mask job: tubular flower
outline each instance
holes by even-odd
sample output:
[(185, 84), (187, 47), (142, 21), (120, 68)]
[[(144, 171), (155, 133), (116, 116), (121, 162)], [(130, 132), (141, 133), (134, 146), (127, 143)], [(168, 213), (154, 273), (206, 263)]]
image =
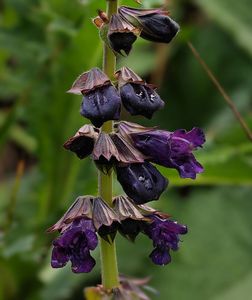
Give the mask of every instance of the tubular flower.
[(178, 223), (167, 218), (163, 218), (160, 216), (154, 214), (148, 217), (152, 219), (152, 223), (146, 223), (144, 227), (144, 232), (153, 242), (154, 249), (150, 255), (150, 257), (155, 264), (160, 265), (165, 265), (171, 262), (170, 250), (174, 251), (178, 250), (179, 238), (179, 234), (187, 234), (187, 227)]
[(80, 75), (74, 83), (72, 87), (68, 92), (76, 94), (84, 94), (83, 100), (81, 106), (81, 115), (91, 120), (95, 127), (101, 127), (104, 122), (110, 120), (118, 120), (120, 117), (120, 111), (121, 103), (120, 98), (117, 91), (107, 76), (98, 68), (94, 68)]
[(117, 178), (126, 194), (138, 204), (142, 204), (154, 200), (158, 200), (163, 191), (165, 190), (168, 184), (168, 180), (163, 176), (159, 172), (155, 167), (148, 162), (143, 163), (133, 164), (127, 165), (129, 166), (121, 167), (117, 166), (116, 169), (117, 174)]
[(203, 172), (204, 170), (200, 163), (195, 158), (192, 151), (202, 146), (205, 141), (205, 137), (203, 131), (199, 128), (194, 128), (188, 132), (184, 130), (177, 130), (173, 132), (169, 132), (164, 130), (152, 130), (141, 133), (132, 133), (131, 136), (134, 142), (135, 147), (148, 157), (150, 157), (150, 161), (166, 167), (177, 169), (181, 177), (195, 179), (197, 174)]
[(168, 16), (168, 12), (161, 9), (139, 9), (123, 6), (118, 9), (119, 14), (126, 20), (132, 24), (132, 25), (142, 30), (140, 36), (145, 39), (155, 42), (165, 43), (169, 43), (175, 37), (179, 30), (179, 25), (172, 19)]
[(116, 52), (122, 55), (129, 55), (130, 52), (132, 48), (133, 43), (136, 41), (138, 34), (139, 36), (140, 31), (124, 19), (118, 14), (113, 14), (115, 15), (112, 15), (110, 20), (108, 34), (108, 38), (111, 48)]
[(127, 111), (132, 115), (142, 115), (150, 119), (154, 113), (154, 112), (158, 110), (164, 106), (164, 102), (156, 92), (153, 85), (148, 84), (144, 81), (135, 73), (131, 69), (124, 67), (115, 73), (118, 80), (119, 89), (122, 102)]
[(60, 237), (53, 241), (53, 247), (51, 265), (55, 268), (60, 268), (66, 265), (66, 263), (70, 260), (72, 264), (72, 271), (76, 273), (86, 273), (91, 271), (95, 265), (95, 261), (91, 255), (90, 256), (90, 251), (95, 249), (98, 243), (98, 239), (93, 225), (91, 220), (86, 219), (82, 219), (76, 220), (62, 233)]

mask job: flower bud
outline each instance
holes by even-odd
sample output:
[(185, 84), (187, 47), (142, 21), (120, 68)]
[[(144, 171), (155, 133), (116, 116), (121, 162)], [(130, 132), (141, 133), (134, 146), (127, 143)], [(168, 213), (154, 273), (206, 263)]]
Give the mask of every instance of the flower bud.
[(119, 13), (124, 18), (133, 25), (141, 29), (141, 37), (148, 40), (155, 42), (165, 43), (169, 43), (176, 35), (179, 30), (179, 25), (173, 20), (168, 16), (168, 12), (161, 9), (139, 9), (123, 6), (118, 9)]
[(116, 52), (122, 55), (128, 55), (130, 52), (132, 48), (133, 43), (136, 41), (138, 34), (139, 36), (140, 31), (124, 19), (118, 14), (113, 14), (111, 17), (108, 32), (108, 37), (109, 43), (112, 49)]
[(124, 67), (115, 73), (117, 78), (120, 90), (120, 94), (122, 102), (127, 111), (132, 115), (141, 115), (146, 117), (150, 119), (155, 112), (164, 106), (164, 102), (156, 92), (154, 86), (146, 83), (135, 73), (131, 69)]
[(82, 94), (84, 95), (80, 111), (81, 115), (91, 120), (95, 127), (101, 127), (103, 123), (109, 120), (118, 120), (120, 116), (120, 111), (121, 103), (120, 98), (117, 91), (106, 74), (104, 74), (99, 68), (94, 68), (80, 75), (74, 83), (72, 87), (68, 92), (76, 94)]
[(158, 200), (163, 191), (165, 190), (168, 184), (168, 180), (160, 174), (158, 170), (154, 166), (147, 162), (143, 163), (131, 164), (125, 167), (116, 167), (117, 178), (126, 194), (133, 200), (138, 204), (142, 204), (154, 200)]
[(63, 146), (66, 149), (76, 153), (77, 156), (81, 159), (82, 159), (88, 156), (92, 153), (95, 141), (97, 140), (100, 130), (90, 125), (85, 125), (79, 129), (76, 134), (65, 142)]

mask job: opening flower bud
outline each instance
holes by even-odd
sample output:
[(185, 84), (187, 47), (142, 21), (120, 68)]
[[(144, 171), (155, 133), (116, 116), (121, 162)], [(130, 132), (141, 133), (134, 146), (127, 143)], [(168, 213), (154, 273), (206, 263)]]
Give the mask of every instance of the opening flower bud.
[(118, 120), (120, 116), (121, 101), (117, 91), (106, 74), (102, 72), (99, 68), (94, 68), (89, 71), (82, 73), (73, 84), (71, 89), (67, 92), (77, 94), (84, 94), (83, 100), (81, 106), (81, 115), (91, 120), (95, 127), (101, 127), (104, 122), (110, 120)]
[(116, 52), (122, 55), (126, 55), (127, 56), (130, 52), (132, 48), (133, 43), (136, 41), (137, 37), (140, 33), (140, 30), (131, 25), (131, 24), (124, 19), (118, 14), (115, 14), (111, 16), (108, 32), (108, 38), (111, 48)]
[(123, 6), (118, 9), (121, 16), (131, 23), (133, 25), (141, 29), (141, 33), (140, 36), (145, 39), (155, 42), (168, 43), (175, 37), (179, 30), (179, 25), (172, 19), (168, 16), (168, 12), (161, 9), (139, 9)]
[(158, 200), (163, 191), (165, 190), (168, 184), (168, 181), (154, 166), (147, 162), (143, 163), (131, 164), (125, 167), (117, 167), (116, 170), (117, 174), (117, 178), (126, 194), (133, 200), (138, 204), (142, 204), (154, 200)]

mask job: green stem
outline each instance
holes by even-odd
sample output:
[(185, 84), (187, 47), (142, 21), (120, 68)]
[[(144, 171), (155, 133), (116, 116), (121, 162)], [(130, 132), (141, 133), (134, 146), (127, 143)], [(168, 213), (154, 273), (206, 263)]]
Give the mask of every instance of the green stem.
[[(100, 238), (100, 254), (101, 258), (102, 278), (102, 283), (104, 288), (109, 289), (119, 286), (119, 281), (117, 263), (116, 251), (115, 242), (110, 243)], [(113, 186), (113, 178), (112, 171), (110, 174), (106, 175), (99, 171), (99, 195), (112, 207)], [(116, 59), (114, 54), (108, 46), (104, 44), (103, 70), (112, 80), (114, 75), (116, 65)], [(108, 19), (113, 14), (117, 12), (118, 0), (107, 0), (107, 11)], [(109, 133), (113, 131), (113, 121), (108, 121), (102, 126), (102, 131)]]

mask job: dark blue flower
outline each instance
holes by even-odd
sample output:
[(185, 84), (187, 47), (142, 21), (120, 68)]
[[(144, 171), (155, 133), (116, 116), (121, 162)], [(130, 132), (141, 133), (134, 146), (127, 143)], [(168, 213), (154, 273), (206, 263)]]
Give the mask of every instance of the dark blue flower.
[(120, 94), (123, 105), (128, 110), (131, 115), (142, 115), (150, 119), (155, 112), (164, 106), (164, 102), (160, 97), (155, 91), (154, 89), (145, 84), (127, 83), (120, 88)]
[(190, 178), (195, 179), (197, 173), (201, 173), (204, 170), (200, 163), (197, 161), (192, 153), (192, 151), (202, 146), (205, 141), (205, 137), (203, 131), (199, 128), (193, 128), (191, 131), (187, 132), (184, 130), (178, 130), (174, 132), (170, 132), (162, 130), (151, 130), (147, 132), (132, 134), (131, 137), (133, 138), (136, 148), (144, 154), (149, 157), (152, 162), (171, 168), (177, 169), (179, 173), (182, 178)]
[(72, 271), (76, 273), (86, 273), (91, 271), (95, 265), (95, 260), (90, 254), (90, 250), (94, 250), (97, 246), (98, 240), (92, 220), (87, 219), (84, 218), (76, 220), (67, 228), (62, 232), (60, 237), (53, 241), (53, 247), (51, 263), (53, 268), (60, 268), (65, 266), (70, 259), (72, 266)]
[(108, 37), (109, 43), (112, 49), (116, 52), (122, 55), (128, 55), (130, 52), (132, 48), (133, 43), (135, 42), (139, 33), (139, 30), (133, 26), (119, 15), (120, 14), (113, 14), (110, 19), (108, 34)]
[(124, 18), (134, 26), (135, 26), (142, 30), (140, 36), (145, 39), (155, 42), (168, 43), (175, 37), (179, 30), (179, 25), (172, 19), (168, 16), (168, 12), (161, 9), (139, 9), (123, 6), (118, 10), (122, 17)]
[(121, 101), (117, 91), (112, 85), (104, 85), (106, 86), (96, 88), (84, 94), (83, 100), (81, 105), (81, 109), (80, 113), (85, 117), (91, 120), (94, 126), (101, 127), (103, 123), (109, 120), (119, 120), (120, 116)]
[(160, 174), (158, 170), (154, 166), (147, 162), (144, 163), (132, 164), (122, 167), (118, 166), (116, 167), (117, 177), (118, 180), (122, 186), (126, 194), (138, 204), (142, 204), (152, 200), (156, 200), (160, 197), (161, 193), (165, 190), (168, 184), (168, 180)]
[(178, 246), (180, 240), (179, 237), (180, 234), (187, 234), (187, 227), (167, 218), (163, 219), (157, 215), (147, 216), (152, 219), (152, 223), (145, 223), (144, 232), (153, 242), (154, 249), (150, 255), (150, 257), (155, 264), (159, 265), (163, 265), (168, 264), (171, 260), (170, 254), (170, 250), (174, 251), (178, 250), (179, 244)]

